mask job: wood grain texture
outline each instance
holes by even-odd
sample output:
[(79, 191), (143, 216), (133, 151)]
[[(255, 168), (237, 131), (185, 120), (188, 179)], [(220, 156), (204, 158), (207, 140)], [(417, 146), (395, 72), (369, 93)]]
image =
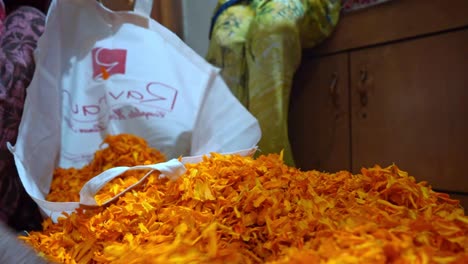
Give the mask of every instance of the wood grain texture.
[(154, 0), (153, 7), (151, 15), (153, 19), (154, 19), (160, 23), (180, 37), (184, 36), (183, 35), (183, 26), (182, 5), (181, 0)]
[[(181, 0), (153, 0), (153, 6), (151, 14), (152, 18), (160, 23), (180, 37), (182, 37), (183, 33), (183, 26), (182, 5)], [(107, 7), (115, 11), (133, 10), (134, 0), (101, 0), (102, 3)]]
[(341, 54), (316, 60), (312, 59), (305, 59), (297, 72), (292, 93), (289, 117), (289, 137), (297, 167), (304, 169), (313, 169), (330, 172), (335, 172), (341, 170), (350, 170), (349, 113), (348, 64), (348, 54)]
[(114, 11), (124, 11), (133, 10), (133, 8), (134, 0), (99, 0), (99, 2), (100, 2), (106, 6), (108, 8)]
[(325, 54), (392, 41), (403, 39), (465, 26), (468, 26), (468, 0), (433, 0), (429, 1), (425, 0), (394, 0), (387, 3), (370, 8), (343, 15), (333, 35), (321, 45), (313, 50), (305, 51), (310, 55)]
[[(384, 166), (395, 163), (402, 169), (415, 176), (417, 180), (425, 180), (438, 189), (463, 192), (468, 192), (468, 88), (468, 29), (454, 32), (352, 52), (350, 57), (352, 112), (352, 143), (353, 171), (358, 171), (362, 166), (366, 167), (378, 164)], [(367, 97), (367, 106), (362, 99), (364, 92)], [(367, 71), (367, 77), (363, 78), (362, 73)]]

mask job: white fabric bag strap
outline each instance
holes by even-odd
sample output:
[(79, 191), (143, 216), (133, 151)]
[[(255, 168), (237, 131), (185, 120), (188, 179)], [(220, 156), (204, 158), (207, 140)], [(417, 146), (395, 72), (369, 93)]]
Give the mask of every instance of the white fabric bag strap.
[(112, 198), (104, 202), (102, 205), (104, 205), (115, 200), (129, 190), (143, 182), (150, 174), (156, 170), (161, 172), (160, 178), (167, 178), (171, 180), (175, 180), (185, 173), (186, 169), (183, 163), (176, 159), (173, 159), (166, 162), (149, 165), (142, 165), (131, 167), (126, 167), (124, 166), (111, 168), (94, 177), (83, 186), (80, 192), (80, 204), (91, 206), (96, 206), (98, 205), (95, 199), (95, 196), (100, 189), (113, 179), (127, 171), (136, 170), (151, 170), (143, 176), (138, 182), (130, 186)]
[[(192, 163), (191, 164), (202, 162), (204, 155), (197, 155), (199, 156), (183, 157), (180, 162), (178, 159), (172, 159), (166, 162), (149, 165), (141, 165), (130, 167), (126, 167), (124, 166), (111, 168), (94, 177), (83, 186), (80, 192), (80, 204), (91, 206), (96, 206), (98, 205), (95, 199), (95, 195), (109, 182), (113, 179), (123, 174), (124, 172), (134, 170), (150, 170), (137, 182), (110, 199), (100, 205), (105, 205), (115, 200), (131, 189), (140, 184), (152, 173), (156, 170), (160, 172), (160, 178), (167, 178), (171, 180), (176, 180), (186, 172), (186, 168), (184, 164)], [(257, 150), (257, 146), (252, 148), (246, 149), (228, 153), (223, 153), (224, 155), (233, 154), (243, 156), (253, 156)]]
[(150, 17), (151, 15), (153, 4), (153, 0), (135, 0), (134, 7), (134, 12), (143, 15), (147, 17)]

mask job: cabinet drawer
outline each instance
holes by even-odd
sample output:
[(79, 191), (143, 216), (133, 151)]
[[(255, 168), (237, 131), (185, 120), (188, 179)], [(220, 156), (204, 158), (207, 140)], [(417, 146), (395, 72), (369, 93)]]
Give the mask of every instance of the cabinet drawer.
[(351, 122), (353, 170), (358, 171), (361, 166), (367, 167), (376, 164), (384, 166), (395, 163), (402, 169), (415, 176), (417, 180), (426, 180), (435, 188), (448, 191), (468, 192), (468, 124), (467, 120), (468, 112), (468, 29), (352, 52), (350, 56), (352, 116)]
[(352, 13), (343, 15), (333, 35), (321, 45), (309, 53), (321, 54), (325, 54), (393, 41), (461, 27), (468, 26), (468, 0), (433, 0), (429, 1), (425, 0), (393, 0), (387, 3)]

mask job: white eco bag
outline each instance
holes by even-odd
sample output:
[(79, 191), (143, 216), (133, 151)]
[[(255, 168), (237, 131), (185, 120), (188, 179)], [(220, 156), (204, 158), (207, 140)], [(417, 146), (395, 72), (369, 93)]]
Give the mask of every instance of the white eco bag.
[[(149, 143), (172, 159), (165, 163), (133, 168), (121, 167), (111, 169), (94, 178), (85, 185), (81, 192), (81, 204), (95, 205), (94, 194), (107, 182), (127, 170), (143, 168), (162, 171), (161, 177), (178, 178), (185, 170), (183, 162), (198, 162), (201, 156), (213, 152), (251, 155), (255, 150), (261, 134), (257, 120), (233, 96), (220, 76), (219, 71), (199, 56), (171, 32), (149, 17), (152, 1), (144, 0), (136, 1), (134, 12), (114, 12), (92, 0), (53, 0), (48, 14), (45, 30), (39, 41), (35, 54), (36, 70), (28, 90), (16, 145), (9, 147), (14, 156), (19, 175), (26, 190), (39, 206), (44, 215), (55, 219), (64, 212), (71, 212), (79, 206), (79, 202), (49, 202), (44, 199), (49, 191), (54, 169), (58, 167), (80, 167), (89, 162), (107, 134), (131, 133), (145, 138)], [(174, 159), (180, 156), (187, 156), (181, 161)]]

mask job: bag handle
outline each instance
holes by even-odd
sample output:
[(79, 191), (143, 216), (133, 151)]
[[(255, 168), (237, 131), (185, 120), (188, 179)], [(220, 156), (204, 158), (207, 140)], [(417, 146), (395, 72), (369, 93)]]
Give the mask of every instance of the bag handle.
[(151, 15), (153, 4), (153, 0), (135, 0), (134, 7), (134, 12), (143, 15), (147, 17), (150, 17)]
[(171, 180), (175, 180), (185, 173), (186, 169), (183, 163), (177, 159), (173, 159), (166, 162), (149, 165), (143, 165), (128, 167), (123, 166), (111, 168), (94, 177), (83, 186), (80, 192), (80, 204), (91, 206), (96, 206), (98, 205), (95, 199), (95, 196), (99, 190), (112, 180), (127, 171), (138, 170), (146, 170), (150, 169), (150, 171), (143, 176), (138, 182), (130, 186), (115, 196), (100, 205), (104, 205), (113, 201), (128, 191), (141, 183), (152, 173), (156, 170), (161, 172), (160, 178), (168, 178)]
[[(130, 167), (126, 167), (124, 166), (111, 168), (92, 178), (92, 179), (85, 183), (80, 192), (80, 204), (91, 206), (98, 206), (94, 196), (109, 182), (124, 173), (124, 172), (134, 170), (146, 170), (150, 169), (150, 171), (143, 176), (139, 181), (127, 188), (115, 196), (101, 204), (101, 206), (105, 205), (113, 201), (144, 181), (148, 176), (156, 170), (160, 172), (160, 178), (167, 178), (171, 180), (176, 180), (186, 172), (185, 164), (189, 163), (192, 164), (201, 162), (204, 156), (211, 156), (209, 155), (198, 155), (196, 156), (182, 157), (181, 160), (176, 159), (172, 159), (166, 162), (149, 165), (141, 165)], [(254, 147), (232, 152), (222, 153), (227, 155), (232, 154), (243, 156), (253, 156), (259, 147), (256, 146)]]

